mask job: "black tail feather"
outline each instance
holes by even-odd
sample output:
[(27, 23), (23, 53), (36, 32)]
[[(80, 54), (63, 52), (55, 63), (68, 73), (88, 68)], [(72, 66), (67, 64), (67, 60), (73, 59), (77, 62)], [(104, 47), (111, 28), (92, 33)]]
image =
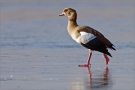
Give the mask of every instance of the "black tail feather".
[[(113, 45), (109, 48), (113, 50), (116, 50), (114, 47), (116, 47)], [(113, 46), (114, 46), (114, 47)]]
[(110, 56), (111, 57), (113, 56), (108, 52), (106, 53), (104, 53)]
[(100, 52), (108, 55), (108, 56), (112, 57), (112, 55), (108, 52), (107, 48), (106, 50), (104, 49), (105, 50), (100, 51), (102, 50), (97, 50)]
[(112, 46), (114, 46), (113, 43), (110, 47), (108, 46), (107, 46), (96, 38), (92, 40), (85, 44), (82, 43), (80, 44), (87, 48), (93, 50), (98, 51), (102, 53), (106, 54), (111, 57), (113, 56), (109, 53), (107, 48), (109, 48), (115, 50), (117, 50)]
[[(98, 51), (108, 55), (108, 56), (112, 57), (112, 56), (108, 51), (107, 47), (104, 45), (97, 49), (97, 51)], [(114, 47), (114, 49), (115, 49), (115, 48)]]

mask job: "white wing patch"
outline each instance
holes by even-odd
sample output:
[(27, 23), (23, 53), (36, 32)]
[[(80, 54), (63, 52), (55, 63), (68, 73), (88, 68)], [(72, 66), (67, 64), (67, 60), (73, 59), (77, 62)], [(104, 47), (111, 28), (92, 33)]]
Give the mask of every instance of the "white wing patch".
[(96, 39), (96, 36), (90, 33), (82, 32), (80, 32), (81, 36), (79, 36), (76, 40), (76, 42), (85, 44), (94, 39), (95, 37)]

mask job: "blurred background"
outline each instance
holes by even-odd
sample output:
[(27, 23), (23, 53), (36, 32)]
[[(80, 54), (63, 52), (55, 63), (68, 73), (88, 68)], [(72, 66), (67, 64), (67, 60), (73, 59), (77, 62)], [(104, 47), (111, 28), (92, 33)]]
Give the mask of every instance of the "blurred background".
[[(28, 46), (33, 47), (51, 47), (49, 46), (56, 47), (60, 47), (71, 46), (78, 45), (72, 41), (67, 32), (66, 25), (67, 27), (67, 17), (60, 17), (58, 16), (62, 11), (65, 7), (70, 7), (76, 9), (78, 13), (78, 20), (77, 20), (79, 25), (87, 25), (94, 28), (102, 33), (116, 45), (116, 48), (122, 48), (121, 45), (124, 47), (132, 47), (134, 43), (133, 44), (134, 38), (134, 0), (100, 0), (102, 1), (96, 0), (76, 0), (72, 1), (60, 0), (1, 0), (1, 13), (0, 17), (1, 25), (1, 46), (3, 47), (7, 46), (28, 47)], [(54, 37), (49, 37), (52, 36)], [(63, 37), (65, 38), (60, 38)]]
[[(0, 50), (1, 58), (0, 62), (1, 74), (0, 80), (1, 84), (1, 90), (21, 89), (26, 90), (30, 89), (59, 90), (89, 90), (90, 88), (96, 90), (116, 90), (120, 89), (124, 90), (134, 90), (134, 73), (135, 69), (134, 64), (134, 51), (135, 45), (134, 38), (134, 22), (135, 18), (134, 11), (134, 0), (71, 0), (73, 1), (65, 0), (1, 0), (0, 3)], [(94, 52), (91, 62), (93, 65), (91, 69), (86, 70), (86, 72), (84, 68), (78, 68), (77, 65), (86, 61), (87, 57), (87, 50), (72, 40), (67, 31), (67, 17), (58, 17), (65, 7), (70, 7), (75, 9), (77, 11), (78, 17), (77, 21), (79, 25), (87, 25), (99, 31), (105, 35), (115, 46), (117, 50), (115, 51), (110, 51), (113, 57), (110, 62), (108, 70), (112, 73), (110, 74), (105, 74), (110, 79), (106, 79), (108, 86), (104, 87), (100, 82), (104, 81), (102, 74), (107, 70), (103, 68), (105, 64), (99, 52)], [(94, 78), (91, 82), (91, 77), (90, 70)], [(100, 71), (102, 73), (96, 73)]]

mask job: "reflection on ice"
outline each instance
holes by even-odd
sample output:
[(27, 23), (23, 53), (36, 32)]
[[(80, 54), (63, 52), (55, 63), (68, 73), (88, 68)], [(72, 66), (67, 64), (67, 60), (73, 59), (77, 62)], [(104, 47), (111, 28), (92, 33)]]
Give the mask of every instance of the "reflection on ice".
[(91, 71), (89, 67), (85, 69), (87, 69), (87, 77), (88, 75), (87, 79), (80, 80), (82, 79), (78, 77), (75, 78), (76, 81), (73, 81), (72, 84), (71, 90), (89, 90), (96, 89), (96, 90), (100, 89), (104, 89), (105, 90), (109, 88), (112, 84), (111, 77), (109, 75), (109, 69), (107, 66), (102, 72), (102, 73), (98, 70), (99, 71), (91, 72)]

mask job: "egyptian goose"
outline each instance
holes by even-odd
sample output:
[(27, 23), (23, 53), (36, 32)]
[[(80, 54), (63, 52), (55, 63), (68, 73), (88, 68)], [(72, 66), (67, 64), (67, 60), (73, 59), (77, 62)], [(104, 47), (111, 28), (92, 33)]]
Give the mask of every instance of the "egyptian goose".
[(72, 38), (74, 40), (78, 43), (85, 47), (89, 50), (89, 54), (88, 59), (86, 63), (87, 64), (82, 64), (78, 66), (84, 67), (88, 67), (90, 64), (90, 59), (92, 55), (92, 51), (98, 51), (102, 53), (103, 53), (103, 57), (106, 63), (106, 65), (108, 65), (109, 59), (107, 56), (107, 55), (111, 57), (112, 57), (110, 53), (108, 52), (108, 48), (112, 49), (113, 50), (117, 50), (112, 46), (114, 46), (108, 39), (103, 36), (103, 34), (102, 34), (98, 31), (88, 26), (79, 26), (76, 21), (77, 19), (77, 14), (76, 10), (75, 10), (71, 8), (65, 8), (62, 13), (63, 14), (58, 15), (61, 16), (68, 16), (68, 24), (67, 26), (68, 32)]

